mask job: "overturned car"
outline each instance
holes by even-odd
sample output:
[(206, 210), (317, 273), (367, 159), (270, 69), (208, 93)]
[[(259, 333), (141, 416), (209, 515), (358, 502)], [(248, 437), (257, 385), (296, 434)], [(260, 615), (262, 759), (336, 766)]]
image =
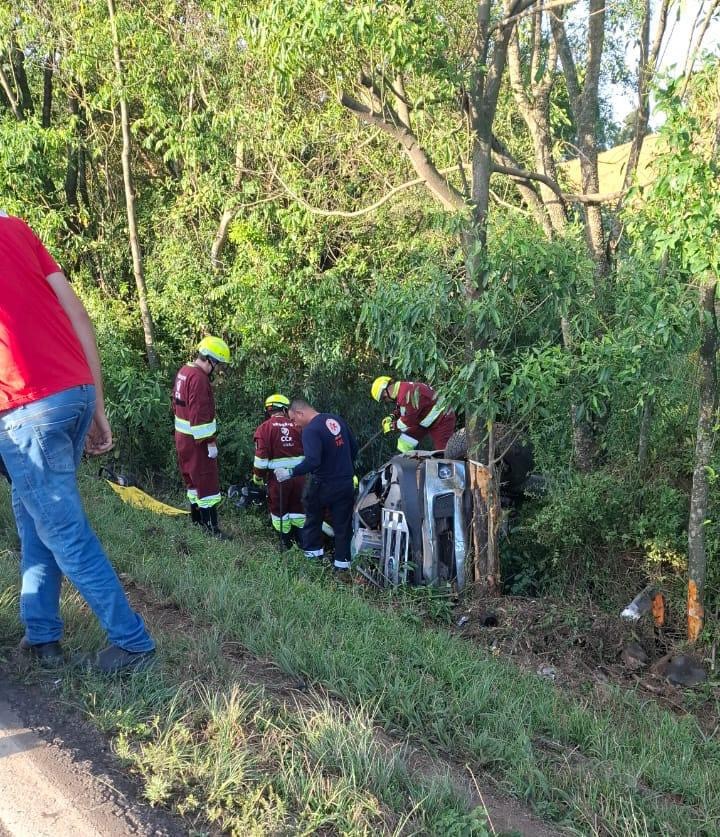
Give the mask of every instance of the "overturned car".
[[(362, 477), (354, 510), (352, 551), (364, 574), (381, 586), (402, 584), (429, 585), (452, 583), (460, 590), (465, 585), (469, 570), (467, 562), (472, 505), (465, 433), (462, 429), (451, 438), (445, 451), (419, 451), (394, 456), (380, 468)], [(523, 440), (516, 440), (506, 448), (499, 468), (501, 503), (507, 509), (520, 503), (525, 492), (539, 488), (540, 478), (531, 475), (533, 461), (531, 444)]]

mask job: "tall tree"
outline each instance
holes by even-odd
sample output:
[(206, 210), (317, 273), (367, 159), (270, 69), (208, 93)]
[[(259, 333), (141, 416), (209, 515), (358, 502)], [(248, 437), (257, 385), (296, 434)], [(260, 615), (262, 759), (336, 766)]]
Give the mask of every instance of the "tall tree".
[[(269, 53), (283, 94), (296, 88), (332, 90), (341, 106), (359, 122), (387, 136), (408, 162), (417, 182), (423, 185), (443, 209), (456, 214), (464, 263), (465, 335), (465, 366), (456, 379), (466, 382), (462, 397), (466, 413), (470, 458), (474, 463), (484, 459), (490, 467), (475, 478), (476, 510), (473, 533), (478, 583), (490, 591), (499, 585), (499, 562), (495, 535), (499, 519), (498, 494), (492, 443), (494, 415), (484, 396), (484, 382), (495, 377), (498, 330), (493, 315), (478, 317), (478, 306), (488, 305), (502, 276), (489, 268), (488, 233), (491, 177), (498, 172), (522, 182), (529, 200), (538, 199), (533, 182), (543, 182), (560, 195), (559, 187), (547, 176), (518, 169), (495, 134), (494, 125), (513, 32), (520, 19), (535, 12), (536, 0), (481, 0), (441, 16), (431, 2), (392, 5), (328, 3), (317, 0), (274, 1), (258, 11), (260, 44)], [(597, 84), (594, 79), (588, 83), (584, 114), (586, 132), (594, 132), (595, 124), (590, 125)], [(602, 44), (602, 12), (600, 8), (600, 29), (593, 23), (594, 53), (589, 66), (594, 74)], [(487, 364), (487, 378), (478, 371)], [(585, 180), (597, 193), (597, 183)]]
[(707, 569), (707, 557), (705, 533), (709, 494), (708, 474), (718, 418), (718, 380), (717, 361), (718, 339), (716, 312), (717, 287), (720, 276), (720, 193), (717, 188), (720, 171), (720, 88), (717, 83), (720, 61), (714, 57), (698, 71), (687, 88), (682, 78), (671, 85), (659, 100), (668, 117), (660, 133), (663, 151), (658, 160), (659, 175), (648, 191), (643, 214), (632, 222), (633, 233), (652, 242), (655, 257), (680, 270), (697, 288), (699, 324), (699, 349), (697, 355), (699, 388), (695, 454), (688, 524), (688, 638), (697, 641), (704, 624), (704, 592)]
[(129, 240), (132, 256), (133, 267), (148, 363), (151, 369), (157, 368), (158, 362), (155, 346), (154, 325), (147, 298), (147, 291), (143, 268), (142, 255), (139, 241), (131, 160), (132, 143), (129, 113), (124, 83), (124, 77), (114, 0), (107, 0), (109, 19), (111, 30), (112, 45), (121, 119), (122, 141), (122, 165)]

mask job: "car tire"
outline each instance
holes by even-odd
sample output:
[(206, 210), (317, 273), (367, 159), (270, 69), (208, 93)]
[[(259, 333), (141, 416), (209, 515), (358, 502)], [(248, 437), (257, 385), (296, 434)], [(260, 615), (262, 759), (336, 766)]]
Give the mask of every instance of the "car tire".
[(461, 460), (467, 458), (468, 448), (467, 436), (465, 428), (461, 428), (451, 435), (447, 443), (444, 454), (447, 459), (456, 459)]

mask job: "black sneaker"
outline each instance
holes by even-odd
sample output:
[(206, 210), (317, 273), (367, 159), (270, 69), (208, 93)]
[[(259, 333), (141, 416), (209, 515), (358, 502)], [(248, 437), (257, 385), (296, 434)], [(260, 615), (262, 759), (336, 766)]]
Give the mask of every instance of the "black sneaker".
[(151, 666), (154, 661), (155, 653), (154, 649), (142, 652), (131, 652), (114, 645), (111, 645), (94, 655), (85, 655), (77, 660), (80, 666), (102, 674), (113, 674), (127, 671), (132, 672), (144, 671)]
[(65, 664), (65, 659), (62, 647), (59, 641), (54, 641), (45, 643), (33, 644), (28, 641), (24, 636), (19, 645), (21, 653), (35, 660), (41, 665), (45, 667), (57, 667)]

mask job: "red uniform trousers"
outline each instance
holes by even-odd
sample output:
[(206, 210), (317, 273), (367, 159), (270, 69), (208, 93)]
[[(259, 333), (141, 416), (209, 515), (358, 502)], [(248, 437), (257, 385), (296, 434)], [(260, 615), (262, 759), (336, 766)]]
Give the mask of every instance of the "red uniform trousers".
[(433, 450), (444, 450), (451, 435), (455, 432), (456, 418), (454, 411), (449, 411), (437, 419), (435, 423), (429, 428), (428, 433), (432, 441), (432, 446)]
[(208, 458), (208, 446), (207, 441), (196, 441), (191, 435), (175, 432), (175, 441), (179, 467), (183, 479), (187, 489), (187, 496), (190, 502), (201, 508), (209, 508), (218, 504), (221, 500), (218, 465), (217, 459)]
[(272, 471), (268, 481), (268, 499), (269, 509), (273, 526), (276, 530), (286, 534), (290, 532), (293, 527), (300, 529), (305, 523), (305, 514), (302, 499), (304, 484), (304, 476), (294, 477), (282, 483), (278, 482)]

